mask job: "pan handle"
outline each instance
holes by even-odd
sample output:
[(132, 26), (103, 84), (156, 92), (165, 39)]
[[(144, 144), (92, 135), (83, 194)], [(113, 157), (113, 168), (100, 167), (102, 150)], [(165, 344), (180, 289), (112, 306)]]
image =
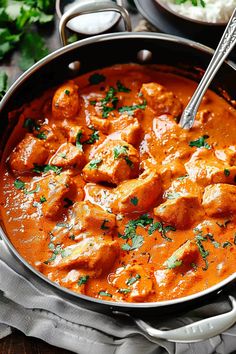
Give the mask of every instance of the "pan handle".
[(67, 45), (66, 29), (66, 25), (69, 21), (75, 17), (86, 14), (108, 11), (113, 11), (118, 13), (122, 16), (125, 26), (126, 31), (130, 31), (132, 30), (130, 18), (127, 10), (123, 7), (116, 4), (111, 1), (105, 0), (101, 1), (93, 0), (88, 0), (90, 1), (83, 2), (79, 4), (75, 4), (72, 8), (65, 12), (61, 18), (59, 25), (59, 32), (60, 36), (63, 46)]
[[(233, 296), (229, 296), (230, 301), (232, 306), (232, 310), (226, 313), (205, 319), (196, 322), (176, 329), (164, 331), (156, 329), (147, 323), (140, 319), (133, 318), (134, 321), (144, 334), (153, 339), (164, 339), (171, 342), (190, 343), (198, 342), (203, 341), (220, 334), (232, 326), (236, 321), (236, 301)], [(116, 311), (116, 314), (125, 314), (120, 312)]]

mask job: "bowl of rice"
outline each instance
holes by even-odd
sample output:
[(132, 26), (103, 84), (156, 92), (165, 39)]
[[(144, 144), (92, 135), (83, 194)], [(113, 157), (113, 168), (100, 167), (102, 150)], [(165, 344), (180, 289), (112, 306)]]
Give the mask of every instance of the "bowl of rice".
[(158, 6), (162, 8), (166, 12), (182, 20), (188, 21), (192, 22), (196, 24), (210, 26), (225, 26), (230, 18), (233, 11), (236, 7), (236, 0), (155, 0)]

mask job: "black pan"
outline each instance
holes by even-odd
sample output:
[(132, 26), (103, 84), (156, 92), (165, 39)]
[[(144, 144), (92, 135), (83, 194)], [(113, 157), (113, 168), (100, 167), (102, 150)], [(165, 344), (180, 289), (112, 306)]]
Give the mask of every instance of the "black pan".
[[(0, 116), (2, 149), (11, 131), (8, 120), (8, 113), (36, 97), (48, 88), (59, 84), (78, 75), (94, 70), (120, 63), (144, 63), (166, 65), (170, 65), (182, 70), (190, 77), (200, 78), (207, 66), (212, 56), (213, 50), (207, 47), (192, 41), (169, 35), (149, 33), (116, 33), (97, 36), (66, 46), (45, 57), (26, 72), (13, 84), (4, 97), (0, 104)], [(232, 283), (236, 277), (236, 273), (214, 286), (202, 292), (178, 299), (151, 303), (118, 303), (96, 299), (70, 291), (51, 281), (32, 267), (25, 261), (14, 247), (5, 231), (4, 225), (1, 224), (0, 234), (14, 256), (44, 282), (48, 283), (62, 297), (91, 309), (102, 312), (111, 313), (112, 310), (137, 316), (153, 317), (168, 312), (174, 312), (200, 305), (207, 301), (215, 294), (220, 292)], [(222, 332), (234, 323), (236, 316), (234, 298), (230, 297), (234, 309), (228, 313), (224, 314), (222, 319), (217, 316), (192, 325), (186, 331), (186, 327), (173, 331), (162, 332), (151, 329), (141, 320), (136, 320), (137, 324), (149, 335), (174, 341), (197, 341), (208, 338)], [(236, 66), (231, 62), (225, 62), (218, 72), (210, 88), (220, 94), (225, 89), (232, 99), (236, 99), (235, 83), (236, 79)], [(107, 7), (120, 12), (120, 7), (115, 4), (111, 6), (109, 2), (102, 2), (103, 8)], [(66, 13), (62, 18), (60, 27), (62, 31), (65, 24), (72, 16), (71, 12), (68, 17)], [(73, 10), (74, 14), (85, 13), (78, 6)], [(94, 6), (87, 6), (86, 13), (94, 11)], [(127, 21), (127, 13), (123, 18)], [(124, 9), (120, 13), (124, 16)], [(125, 26), (129, 28), (128, 21)]]

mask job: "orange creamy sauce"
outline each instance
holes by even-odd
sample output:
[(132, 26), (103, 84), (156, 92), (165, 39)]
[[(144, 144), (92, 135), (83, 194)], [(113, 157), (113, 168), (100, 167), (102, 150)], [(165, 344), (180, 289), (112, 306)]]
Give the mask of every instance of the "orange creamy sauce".
[(105, 300), (137, 302), (173, 299), (199, 292), (221, 281), (235, 271), (236, 149), (235, 110), (215, 93), (208, 91), (203, 100), (193, 129), (185, 131), (178, 126), (177, 119), (196, 87), (196, 83), (183, 77), (159, 71), (153, 67), (126, 64), (104, 69), (77, 78), (49, 91), (24, 107), (17, 125), (8, 141), (2, 160), (0, 192), (2, 221), (11, 241), (20, 254), (34, 267), (57, 283), (76, 292)]

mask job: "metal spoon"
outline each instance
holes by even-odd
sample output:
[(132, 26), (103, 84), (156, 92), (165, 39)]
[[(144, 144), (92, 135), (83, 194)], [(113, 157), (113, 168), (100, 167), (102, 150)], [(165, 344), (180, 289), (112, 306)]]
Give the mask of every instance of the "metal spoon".
[(216, 73), (236, 43), (236, 9), (235, 9), (230, 19), (226, 28), (218, 45), (208, 67), (197, 88), (185, 109), (184, 110), (181, 117), (180, 122), (181, 127), (185, 129), (189, 129), (193, 126), (196, 114), (199, 106), (204, 95)]

